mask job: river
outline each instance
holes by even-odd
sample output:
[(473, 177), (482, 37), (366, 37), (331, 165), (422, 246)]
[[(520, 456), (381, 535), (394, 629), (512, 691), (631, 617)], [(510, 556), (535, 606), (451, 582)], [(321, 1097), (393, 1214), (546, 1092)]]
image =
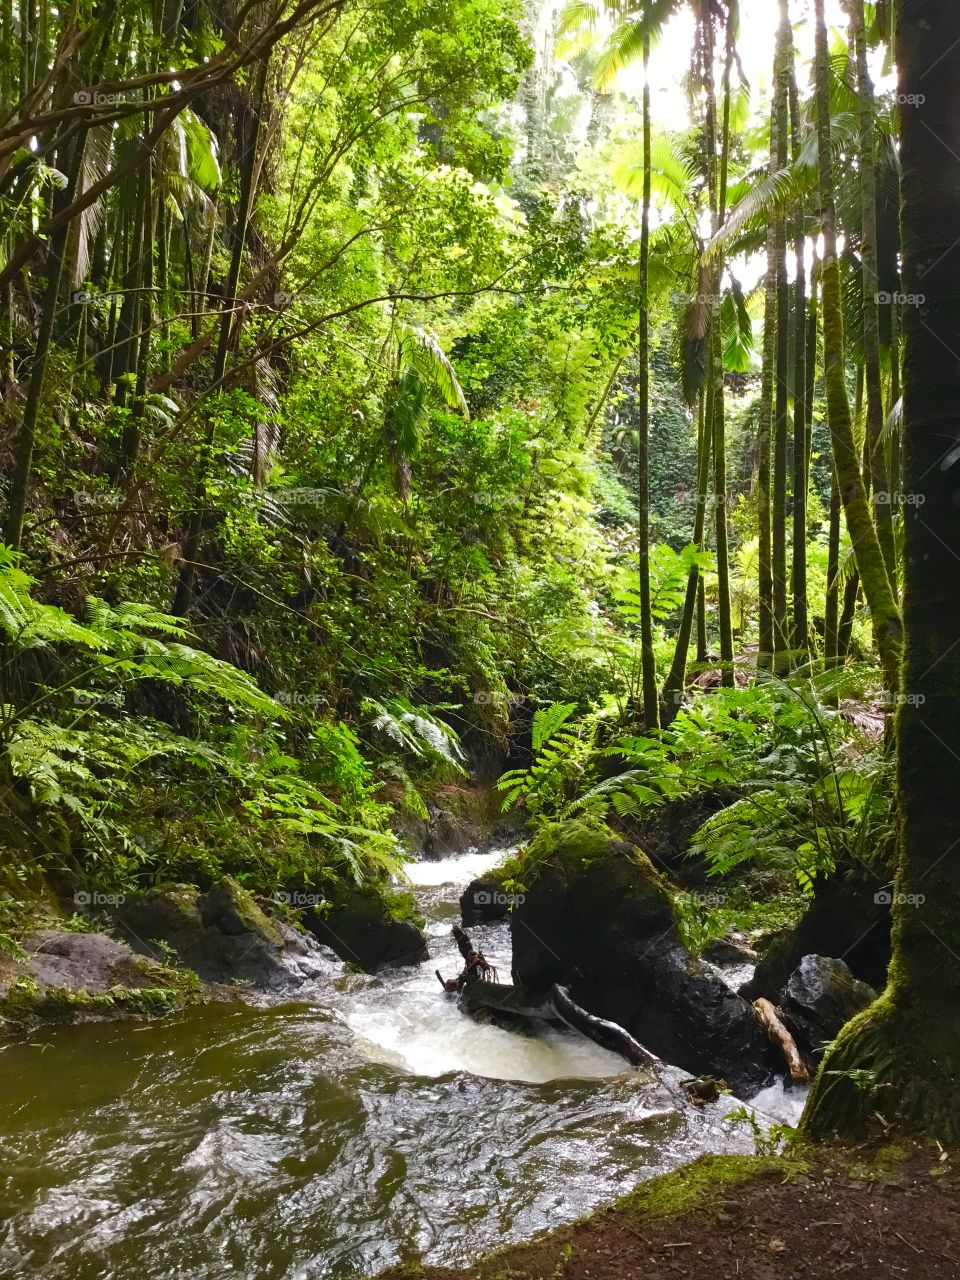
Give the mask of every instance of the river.
[[(213, 1004), (158, 1019), (87, 1023), (43, 1030), (0, 1051), (0, 1275), (11, 1280), (220, 1280), (340, 1280), (371, 1275), (404, 1257), (452, 1264), (574, 1217), (703, 1152), (752, 1150), (743, 1128), (722, 1120), (731, 1100), (704, 1111), (681, 1107), (659, 1082), (571, 1031), (544, 1027), (522, 1033), (472, 1021), (439, 988), (433, 969), (453, 974), (461, 963), (449, 933), (462, 887), (503, 855), (471, 853), (409, 867), (430, 937), (432, 961), (372, 977), (348, 972), (331, 954), (328, 975), (293, 1004)], [(509, 931), (503, 923), (471, 931), (509, 981)], [(797, 1108), (773, 1089), (764, 1105), (792, 1114)]]

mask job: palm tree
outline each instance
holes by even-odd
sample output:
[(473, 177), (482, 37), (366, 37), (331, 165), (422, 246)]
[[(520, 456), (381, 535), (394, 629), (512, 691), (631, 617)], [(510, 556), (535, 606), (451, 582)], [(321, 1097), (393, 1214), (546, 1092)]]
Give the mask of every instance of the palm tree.
[(464, 393), (453, 367), (436, 338), (418, 327), (401, 323), (395, 347), (395, 359), (391, 379), (387, 390), (384, 420), (384, 437), (388, 454), (394, 466), (397, 490), (404, 502), (410, 497), (411, 467), (427, 420), (431, 398), (439, 396), (446, 406), (469, 418), (469, 411)]
[(922, 1129), (946, 1143), (960, 1141), (957, 1087), (960, 1080), (960, 1027), (956, 1015), (960, 992), (960, 863), (955, 850), (960, 820), (960, 792), (956, 784), (960, 715), (960, 547), (956, 516), (960, 430), (960, 358), (944, 359), (960, 332), (960, 262), (954, 250), (960, 214), (960, 117), (956, 110), (956, 87), (960, 74), (960, 7), (900, 0), (898, 34), (901, 96), (904, 100), (901, 141), (904, 291), (924, 297), (923, 309), (908, 307), (905, 314), (905, 488), (915, 499), (907, 517), (904, 580), (904, 691), (897, 724), (899, 844), (893, 900), (893, 955), (886, 992), (843, 1030), (825, 1059), (810, 1096), (802, 1127), (810, 1135), (861, 1133), (879, 1116), (885, 1131)]

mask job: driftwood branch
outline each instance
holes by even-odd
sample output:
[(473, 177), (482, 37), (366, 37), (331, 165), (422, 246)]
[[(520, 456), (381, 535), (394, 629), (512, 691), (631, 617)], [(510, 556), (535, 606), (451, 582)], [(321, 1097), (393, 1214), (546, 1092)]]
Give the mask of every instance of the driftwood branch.
[(758, 1019), (772, 1042), (780, 1048), (786, 1061), (791, 1080), (797, 1083), (807, 1083), (810, 1078), (809, 1072), (800, 1055), (796, 1042), (780, 1018), (774, 1006), (768, 999), (759, 998), (752, 1004)]

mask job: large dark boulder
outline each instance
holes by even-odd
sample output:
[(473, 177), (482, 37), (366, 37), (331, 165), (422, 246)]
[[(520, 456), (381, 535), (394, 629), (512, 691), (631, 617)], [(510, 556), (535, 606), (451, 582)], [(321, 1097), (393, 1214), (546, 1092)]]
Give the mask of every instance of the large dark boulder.
[(891, 952), (889, 895), (882, 893), (880, 879), (859, 867), (846, 873), (838, 872), (817, 882), (812, 902), (795, 928), (774, 939), (763, 951), (753, 977), (740, 991), (750, 1001), (762, 996), (775, 1001), (790, 975), (807, 955), (842, 957), (854, 976), (869, 985), (881, 989), (885, 986)]
[(480, 924), (503, 920), (509, 913), (514, 898), (505, 892), (500, 882), (495, 878), (488, 876), (473, 880), (464, 891), (459, 900), (463, 925), (467, 928)]
[(292, 989), (325, 973), (319, 949), (269, 917), (258, 907), (249, 893), (227, 876), (205, 893), (190, 885), (169, 885), (124, 898), (113, 912), (116, 926), (134, 949), (157, 959), (172, 951), (180, 962), (205, 981), (215, 983), (242, 983), (268, 990)]
[(366, 885), (347, 890), (322, 910), (313, 907), (304, 914), (304, 923), (317, 939), (331, 948), (344, 960), (372, 973), (381, 967), (418, 964), (429, 956), (426, 940), (420, 928), (410, 920), (394, 918), (384, 896), (375, 886)]
[(785, 1023), (797, 1041), (802, 1053), (814, 1064), (823, 1057), (823, 1046), (834, 1039), (844, 1025), (877, 998), (876, 990), (855, 978), (843, 960), (808, 954), (789, 978), (779, 998), (780, 1009)]
[(574, 1000), (596, 1016), (616, 1021), (656, 1055), (695, 1074), (709, 1073), (725, 1078), (736, 1092), (749, 1095), (770, 1080), (777, 1062), (749, 1004), (729, 989), (711, 968), (690, 956), (680, 941), (668, 887), (642, 852), (608, 833), (574, 821), (546, 827), (530, 845), (524, 858), (527, 884), (511, 918), (514, 981), (531, 992), (546, 992), (555, 981), (570, 987)]

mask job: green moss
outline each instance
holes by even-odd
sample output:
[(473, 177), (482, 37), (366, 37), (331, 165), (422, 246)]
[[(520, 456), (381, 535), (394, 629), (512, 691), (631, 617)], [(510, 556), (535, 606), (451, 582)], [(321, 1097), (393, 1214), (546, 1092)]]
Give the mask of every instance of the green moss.
[(202, 912), (205, 923), (210, 916), (231, 919), (230, 923), (241, 930), (266, 937), (280, 950), (284, 945), (283, 937), (276, 924), (259, 906), (251, 894), (230, 876), (225, 876), (214, 884), (205, 896)]
[(592, 865), (602, 862), (621, 873), (619, 877), (627, 888), (641, 880), (661, 884), (662, 880), (645, 854), (637, 848), (630, 850), (605, 825), (594, 826), (578, 819), (545, 825), (517, 859), (520, 875), (529, 887), (547, 866), (559, 870), (567, 883), (574, 880)]
[(421, 929), (426, 925), (425, 917), (417, 910), (417, 901), (414, 893), (408, 889), (398, 889), (391, 886), (383, 886), (379, 891), (379, 896), (388, 916), (394, 920), (412, 923)]
[(171, 985), (135, 987), (117, 985), (104, 992), (94, 992), (78, 989), (44, 987), (30, 979), (22, 978), (12, 985), (0, 1001), (0, 1025), (4, 1031), (15, 1033), (43, 1023), (67, 1021), (79, 1015), (103, 1013), (120, 1014), (164, 1014), (200, 999), (202, 985), (196, 975), (189, 971), (164, 971)]
[(615, 1204), (614, 1210), (627, 1210), (660, 1217), (673, 1216), (695, 1209), (699, 1214), (716, 1207), (733, 1190), (758, 1178), (773, 1176), (783, 1179), (785, 1173), (798, 1177), (807, 1170), (803, 1160), (752, 1156), (703, 1156), (672, 1173), (646, 1182)]

